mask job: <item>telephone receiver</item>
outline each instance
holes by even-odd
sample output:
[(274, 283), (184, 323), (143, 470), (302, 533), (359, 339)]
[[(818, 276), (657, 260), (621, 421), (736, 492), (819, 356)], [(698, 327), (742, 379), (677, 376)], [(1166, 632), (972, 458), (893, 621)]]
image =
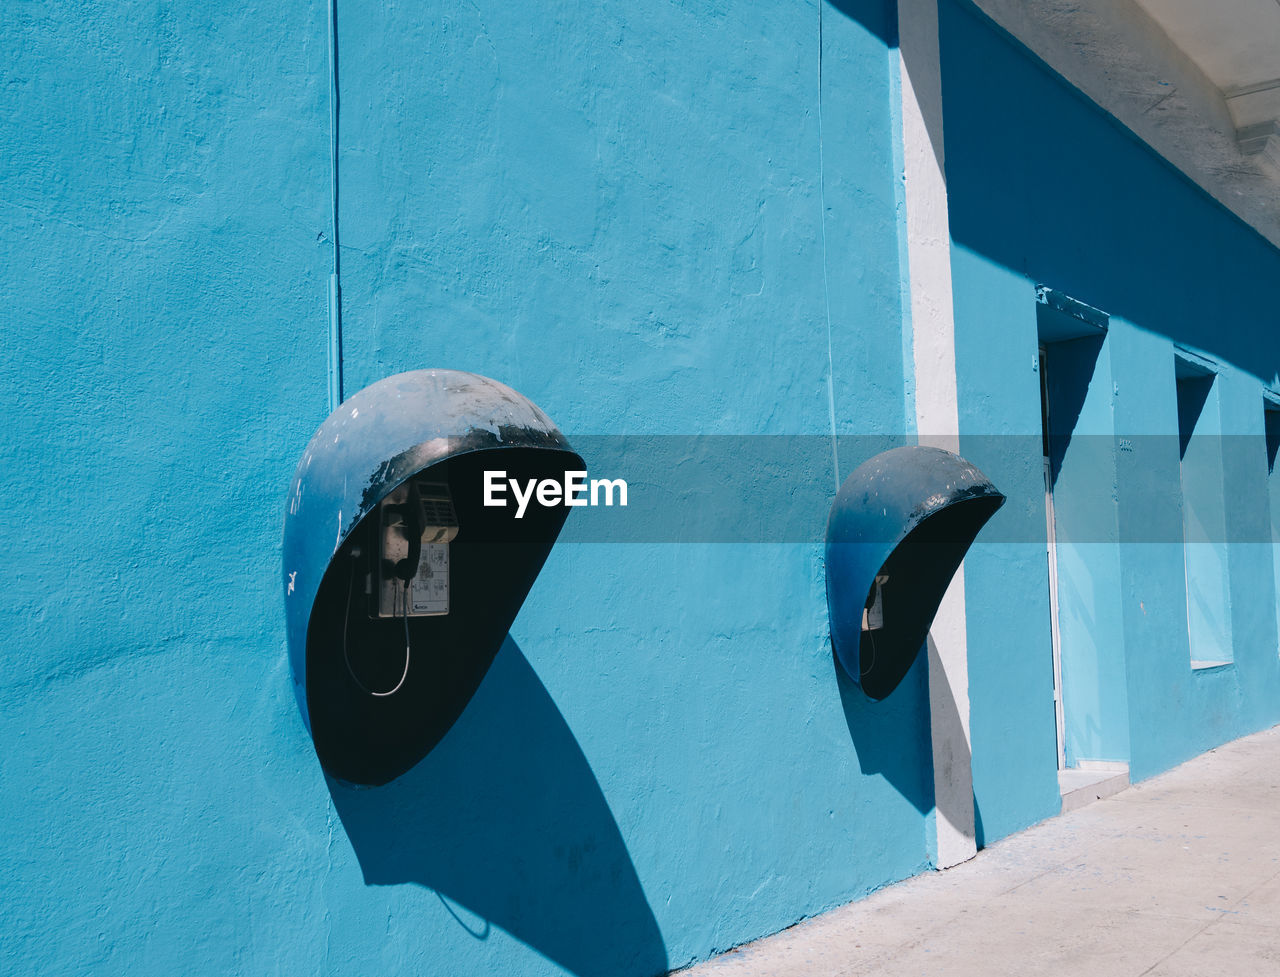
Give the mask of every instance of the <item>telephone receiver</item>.
[(874, 579), (874, 583), (864, 606), (862, 628), (863, 632), (883, 629), (884, 623), (883, 589), (889, 580), (889, 576), (884, 574), (877, 574)]
[(408, 487), (408, 497), (402, 505), (387, 506), (390, 511), (399, 513), (405, 522), (408, 550), (406, 557), (394, 563), (386, 561), (391, 567), (392, 574), (407, 584), (416, 576), (420, 564), (424, 528), (422, 521), (422, 507), (419, 489), (415, 480), (410, 480)]

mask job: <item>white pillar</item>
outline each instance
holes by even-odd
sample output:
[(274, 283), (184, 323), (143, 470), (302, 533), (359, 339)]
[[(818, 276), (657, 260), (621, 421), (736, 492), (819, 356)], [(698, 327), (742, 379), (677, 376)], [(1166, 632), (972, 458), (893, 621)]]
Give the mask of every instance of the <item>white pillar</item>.
[[(920, 443), (958, 451), (959, 429), (948, 211), (943, 150), (943, 125), (937, 0), (899, 0), (898, 7), (907, 251), (913, 345), (915, 410)], [(929, 634), (929, 688), (936, 816), (936, 866), (946, 868), (971, 858), (976, 852), (970, 743), (966, 624), (962, 565), (944, 596)]]

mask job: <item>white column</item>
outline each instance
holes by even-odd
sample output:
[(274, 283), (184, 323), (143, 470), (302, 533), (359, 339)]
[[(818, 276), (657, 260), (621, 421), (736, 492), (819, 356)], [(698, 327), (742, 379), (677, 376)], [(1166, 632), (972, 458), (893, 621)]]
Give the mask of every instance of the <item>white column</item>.
[[(943, 150), (943, 125), (937, 0), (899, 0), (898, 11), (907, 248), (915, 385), (915, 414), (920, 443), (957, 451), (959, 431), (948, 213)], [(966, 623), (962, 565), (946, 592), (929, 634), (929, 687), (936, 815), (936, 865), (941, 869), (966, 861), (976, 853), (970, 742)]]

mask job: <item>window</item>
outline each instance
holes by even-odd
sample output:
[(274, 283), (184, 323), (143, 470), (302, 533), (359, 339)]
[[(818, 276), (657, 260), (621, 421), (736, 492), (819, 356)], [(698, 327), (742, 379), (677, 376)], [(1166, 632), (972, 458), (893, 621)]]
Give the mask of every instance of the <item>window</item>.
[(1188, 629), (1192, 668), (1213, 668), (1233, 661), (1230, 614), (1225, 501), (1223, 470), (1221, 416), (1216, 387), (1216, 375), (1209, 363), (1181, 352), (1175, 356), (1180, 479)]

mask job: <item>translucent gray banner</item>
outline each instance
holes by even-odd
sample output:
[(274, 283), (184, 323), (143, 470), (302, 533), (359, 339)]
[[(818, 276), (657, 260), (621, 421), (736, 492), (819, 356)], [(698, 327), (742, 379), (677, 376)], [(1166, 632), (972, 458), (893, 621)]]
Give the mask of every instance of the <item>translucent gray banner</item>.
[[(1046, 467), (1052, 485), (1058, 542), (1082, 543), (1170, 543), (1195, 542), (1271, 543), (1280, 536), (1280, 474), (1271, 474), (1275, 450), (1262, 435), (1196, 438), (1194, 459), (1183, 457), (1185, 446), (1177, 435), (1079, 436), (1051, 445), (1047, 464), (1041, 435), (966, 435), (951, 443), (933, 439), (927, 443), (955, 450), (983, 471), (1008, 500), (981, 532), (979, 543), (1044, 543), (1046, 539)], [(567, 435), (570, 445), (585, 461), (585, 476), (568, 476), (576, 503), (559, 538), (564, 543), (816, 543), (824, 541), (827, 516), (840, 480), (881, 451), (918, 442), (914, 436)], [(563, 505), (564, 487), (511, 486), (503, 481), (500, 450), (485, 483), (455, 487), (455, 491), (489, 492), (490, 500), (516, 511), (522, 498), (526, 506)], [(625, 506), (619, 481), (625, 482)]]

